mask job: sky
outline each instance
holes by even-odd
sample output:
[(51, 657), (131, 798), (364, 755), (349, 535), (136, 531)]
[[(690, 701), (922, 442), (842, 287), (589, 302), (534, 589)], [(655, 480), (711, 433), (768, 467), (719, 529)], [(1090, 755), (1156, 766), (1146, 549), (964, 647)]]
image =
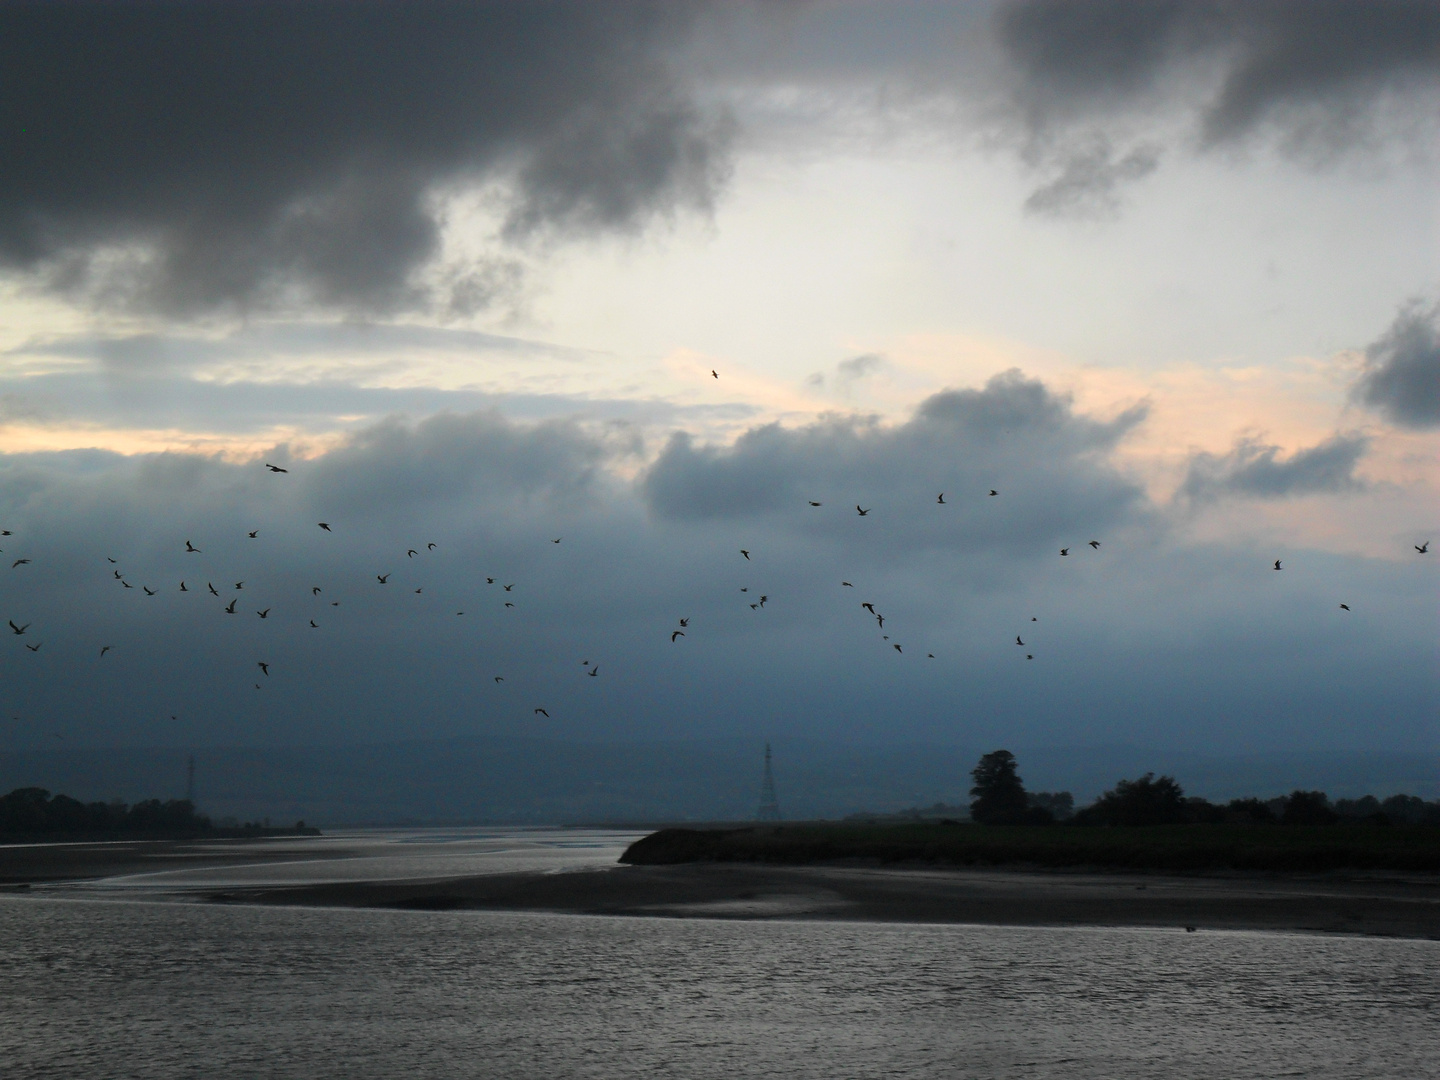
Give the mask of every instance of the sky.
[(514, 733), (583, 740), (801, 736), (853, 743), (1062, 746), (1121, 744), (1216, 752), (1437, 750), (1439, 549), (1440, 490), (1440, 2), (1011, 0), (996, 3), (160, 2), (0, 3), (0, 530), (0, 617), (12, 624), (0, 660), (0, 728), (10, 746), (319, 745)]

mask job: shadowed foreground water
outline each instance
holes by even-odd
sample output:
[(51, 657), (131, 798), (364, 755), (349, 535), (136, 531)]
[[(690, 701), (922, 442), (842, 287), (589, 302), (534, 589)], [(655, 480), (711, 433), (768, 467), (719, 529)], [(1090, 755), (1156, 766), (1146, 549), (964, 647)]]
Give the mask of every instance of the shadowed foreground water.
[(1416, 1077), (1433, 1075), (1440, 1056), (1440, 942), (1229, 932), (679, 920), (509, 913), (310, 909), (18, 898), (0, 900), (0, 1056), (6, 1076), (33, 1077), (558, 1077), (1096, 1077)]

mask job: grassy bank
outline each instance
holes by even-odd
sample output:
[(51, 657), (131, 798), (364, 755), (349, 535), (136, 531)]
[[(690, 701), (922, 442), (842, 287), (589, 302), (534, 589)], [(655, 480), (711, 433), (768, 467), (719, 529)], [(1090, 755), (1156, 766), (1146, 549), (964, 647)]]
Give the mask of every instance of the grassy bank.
[(752, 862), (796, 865), (860, 860), (884, 863), (911, 862), (962, 865), (1026, 865), (1055, 868), (1080, 867), (1167, 871), (1234, 870), (1317, 871), (1341, 869), (1440, 872), (1440, 828), (1424, 826), (1381, 827), (1358, 825), (1304, 827), (1215, 825), (1188, 825), (1122, 828), (1012, 826), (821, 823), (720, 829), (663, 829), (632, 844), (620, 861), (641, 866), (699, 862)]

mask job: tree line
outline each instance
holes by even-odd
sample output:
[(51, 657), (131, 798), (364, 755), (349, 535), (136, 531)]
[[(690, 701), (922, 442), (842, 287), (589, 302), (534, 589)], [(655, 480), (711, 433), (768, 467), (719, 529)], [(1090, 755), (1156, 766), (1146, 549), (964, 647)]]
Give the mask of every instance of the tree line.
[(972, 774), (970, 817), (979, 824), (1066, 824), (1104, 826), (1141, 826), (1187, 824), (1274, 824), (1312, 826), (1346, 822), (1376, 825), (1405, 824), (1440, 825), (1440, 801), (1427, 802), (1415, 796), (1398, 794), (1380, 801), (1370, 794), (1362, 798), (1331, 801), (1324, 792), (1296, 790), (1283, 797), (1267, 800), (1252, 797), (1235, 799), (1223, 804), (1188, 795), (1173, 777), (1148, 773), (1136, 780), (1122, 780), (1088, 806), (1074, 812), (1071, 793), (1034, 793), (1025, 791), (1014, 755), (1005, 749), (983, 755)]
[(265, 833), (305, 831), (304, 821), (298, 822), (294, 829), (275, 830), (258, 823), (247, 823), (237, 828), (217, 828), (208, 816), (198, 814), (189, 799), (145, 800), (128, 805), (120, 801), (85, 803), (64, 794), (51, 795), (47, 789), (25, 786), (0, 797), (0, 836), (50, 839), (80, 837), (102, 837), (171, 838), (197, 836), (254, 835)]

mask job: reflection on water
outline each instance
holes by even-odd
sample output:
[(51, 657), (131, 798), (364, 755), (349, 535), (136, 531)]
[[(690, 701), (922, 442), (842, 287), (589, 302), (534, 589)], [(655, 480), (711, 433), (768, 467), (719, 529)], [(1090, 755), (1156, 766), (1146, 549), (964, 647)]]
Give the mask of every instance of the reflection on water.
[(49, 887), (43, 891), (115, 894), (119, 892), (181, 892), (185, 890), (245, 886), (288, 886), (355, 881), (424, 880), (528, 871), (559, 872), (613, 867), (626, 847), (643, 833), (572, 829), (473, 829), (403, 829), (334, 831), (320, 837), (288, 838), (265, 841), (208, 842), (178, 852), (175, 857), (187, 861), (182, 868), (153, 870)]
[(533, 914), (277, 908), (10, 898), (0, 901), (0, 1056), (7, 1077), (75, 1077), (457, 1078), (660, 1077), (694, 1080), (747, 1078), (930, 1077), (1178, 1078), (1434, 1076), (1440, 1053), (1440, 943), (1214, 932), (634, 919)]

